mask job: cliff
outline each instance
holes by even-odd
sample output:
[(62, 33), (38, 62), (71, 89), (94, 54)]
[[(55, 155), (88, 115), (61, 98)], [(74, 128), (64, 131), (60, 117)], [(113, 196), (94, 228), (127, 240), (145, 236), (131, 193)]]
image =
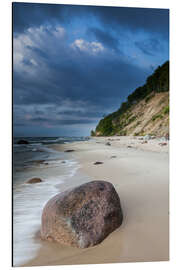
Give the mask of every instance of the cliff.
[(127, 97), (127, 101), (122, 103), (120, 108), (116, 112), (112, 113), (101, 119), (96, 128), (96, 130), (91, 132), (91, 136), (102, 136), (125, 135), (143, 135), (150, 134), (158, 136), (163, 136), (169, 134), (169, 60), (162, 65), (158, 67), (151, 76), (147, 78), (145, 85), (138, 88)]

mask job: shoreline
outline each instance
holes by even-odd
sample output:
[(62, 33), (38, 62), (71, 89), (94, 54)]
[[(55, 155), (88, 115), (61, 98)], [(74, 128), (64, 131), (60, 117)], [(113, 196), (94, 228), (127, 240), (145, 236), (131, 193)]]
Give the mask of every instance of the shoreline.
[[(137, 138), (127, 137), (97, 137), (88, 141), (68, 143), (69, 144), (50, 145), (49, 147), (59, 151), (74, 150), (74, 152), (68, 154), (70, 158), (77, 160), (80, 166), (76, 174), (73, 178), (73, 182), (69, 183), (70, 186), (80, 185), (84, 182), (95, 180), (105, 180), (111, 182), (114, 186), (119, 195), (124, 215), (124, 219), (122, 224), (117, 230), (112, 233), (99, 245), (85, 249), (79, 249), (65, 246), (55, 243), (51, 243), (39, 240), (42, 245), (36, 257), (23, 266), (63, 265), (84, 264), (96, 264), (109, 263), (134, 262), (167, 261), (169, 258), (169, 217), (168, 213), (169, 203), (169, 166), (168, 143), (164, 146), (158, 145), (161, 141), (154, 139), (142, 144)], [(67, 183), (59, 185), (64, 189), (68, 188)], [(104, 164), (96, 165), (92, 164), (97, 161), (101, 161)], [(109, 141), (111, 145), (105, 145)]]

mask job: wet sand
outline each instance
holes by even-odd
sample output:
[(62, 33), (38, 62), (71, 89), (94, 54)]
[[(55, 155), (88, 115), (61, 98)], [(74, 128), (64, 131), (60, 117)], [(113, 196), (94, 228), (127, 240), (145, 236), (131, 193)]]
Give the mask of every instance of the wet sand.
[[(105, 180), (111, 182), (114, 186), (120, 197), (124, 216), (123, 225), (112, 233), (99, 245), (85, 249), (81, 249), (64, 246), (59, 244), (46, 242), (39, 239), (42, 245), (36, 257), (24, 266), (63, 265), (111, 263), (134, 262), (167, 261), (169, 257), (169, 166), (168, 143), (162, 146), (158, 144), (162, 142), (155, 139), (142, 144), (142, 140), (129, 137), (113, 137), (111, 138), (97, 138), (84, 142), (79, 142), (68, 144), (50, 146), (58, 150), (63, 151), (71, 149), (76, 151), (68, 153), (70, 158), (73, 157), (79, 162), (81, 167), (74, 177), (72, 186), (78, 185), (88, 181), (87, 179), (94, 180)], [(63, 190), (68, 188), (72, 185), (64, 183)], [(104, 164), (96, 165), (92, 164), (97, 161), (101, 161)], [(111, 145), (105, 145), (109, 141)]]

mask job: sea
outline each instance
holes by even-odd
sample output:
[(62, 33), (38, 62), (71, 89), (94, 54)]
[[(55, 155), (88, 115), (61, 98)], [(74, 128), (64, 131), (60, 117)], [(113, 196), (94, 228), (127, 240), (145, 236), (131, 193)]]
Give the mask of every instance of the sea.
[[(42, 210), (44, 206), (49, 199), (61, 191), (61, 187), (64, 183), (68, 184), (68, 182), (72, 184), (72, 182), (80, 166), (76, 160), (70, 157), (69, 153), (54, 150), (51, 146), (59, 144), (70, 144), (71, 142), (84, 141), (89, 140), (89, 137), (26, 137), (22, 138), (14, 137), (13, 144), (13, 179), (12, 183), (13, 193), (13, 253), (13, 266), (20, 266), (26, 263), (35, 257), (41, 245), (40, 241), (37, 241), (36, 234), (40, 231)], [(27, 184), (26, 181), (34, 177), (42, 178), (43, 182), (32, 184)], [(18, 144), (18, 141), (22, 139), (28, 141), (28, 144)]]

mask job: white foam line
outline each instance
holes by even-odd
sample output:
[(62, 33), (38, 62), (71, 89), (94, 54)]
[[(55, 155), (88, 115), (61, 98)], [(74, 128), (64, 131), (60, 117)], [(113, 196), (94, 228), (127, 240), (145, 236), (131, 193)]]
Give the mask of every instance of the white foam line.
[(76, 161), (72, 160), (67, 161), (64, 165), (70, 169), (70, 171), (68, 174), (55, 177), (43, 177), (44, 182), (39, 183), (35, 184), (29, 184), (23, 183), (20, 185), (14, 187), (13, 198), (14, 205), (13, 214), (13, 229), (14, 233), (13, 246), (13, 256), (14, 266), (20, 266), (35, 257), (38, 251), (41, 246), (41, 242), (34, 238), (36, 233), (40, 228), (41, 224), (41, 216), (43, 208), (45, 204), (52, 196), (56, 195), (60, 191), (56, 187), (57, 184), (62, 184), (66, 179), (74, 176), (77, 171), (80, 167)]
[(62, 180), (55, 178), (48, 178), (50, 179), (45, 179), (45, 181), (41, 183), (32, 185), (33, 184), (22, 184), (18, 191), (14, 190), (14, 194), (13, 198), (14, 202), (13, 221), (14, 224), (13, 229), (14, 233), (13, 246), (13, 250), (14, 266), (19, 266), (23, 264), (29, 260), (34, 258), (38, 250), (41, 246), (40, 242), (36, 241), (34, 237), (36, 233), (40, 228), (41, 222), (41, 216), (43, 208), (48, 199), (57, 194), (58, 189), (55, 186), (55, 184), (62, 184), (63, 182)]

